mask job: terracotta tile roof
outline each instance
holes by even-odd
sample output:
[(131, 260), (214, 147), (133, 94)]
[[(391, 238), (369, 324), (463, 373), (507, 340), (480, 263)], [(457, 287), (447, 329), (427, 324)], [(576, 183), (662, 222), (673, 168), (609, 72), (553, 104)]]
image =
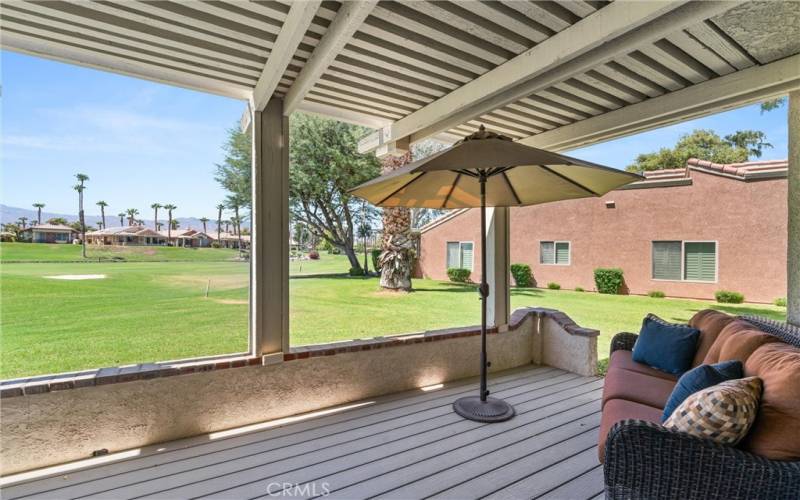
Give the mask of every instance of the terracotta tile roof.
[(742, 179), (769, 176), (769, 174), (782, 174), (788, 172), (788, 160), (780, 160), (758, 161), (724, 164), (715, 163), (705, 160), (701, 160), (692, 158), (687, 161), (687, 170), (691, 168), (716, 172), (742, 178)]

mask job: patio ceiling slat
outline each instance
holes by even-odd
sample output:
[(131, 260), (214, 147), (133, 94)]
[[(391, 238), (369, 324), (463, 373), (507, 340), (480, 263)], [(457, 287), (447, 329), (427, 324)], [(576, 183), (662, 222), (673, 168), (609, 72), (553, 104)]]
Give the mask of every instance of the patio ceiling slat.
[(678, 76), (687, 81), (686, 85), (700, 83), (716, 76), (713, 72), (683, 54), (675, 51), (673, 45), (659, 41), (659, 44), (642, 47), (640, 52), (659, 64), (670, 70), (672, 75)]
[(656, 83), (669, 91), (675, 91), (683, 88), (691, 84), (691, 82), (670, 70), (663, 65), (651, 59), (640, 52), (635, 51), (628, 54), (619, 56), (615, 59), (619, 64), (644, 77)]
[(340, 91), (352, 93), (361, 96), (367, 100), (374, 99), (397, 105), (403, 106), (410, 109), (417, 109), (429, 101), (412, 98), (405, 95), (396, 94), (391, 90), (386, 90), (376, 89), (372, 86), (360, 84), (356, 82), (336, 77), (332, 74), (326, 74), (318, 82), (317, 87), (324, 85), (330, 88), (334, 88)]
[(708, 20), (687, 28), (687, 31), (738, 70), (749, 68), (755, 64), (754, 59), (737, 44), (731, 42), (730, 38), (720, 29)]
[(393, 120), (398, 119), (404, 115), (387, 111), (371, 105), (361, 100), (354, 100), (341, 98), (320, 93), (313, 89), (306, 99), (312, 102), (320, 102), (326, 104), (343, 107), (342, 108)]
[(352, 85), (356, 88), (362, 87), (366, 87), (375, 92), (387, 92), (404, 97), (410, 102), (418, 101), (427, 103), (436, 99), (442, 93), (433, 93), (410, 88), (408, 85), (392, 85), (388, 84), (383, 77), (379, 78), (368, 74), (363, 70), (358, 72), (348, 69), (339, 61), (334, 61), (327, 71), (321, 78), (322, 80), (329, 81), (336, 79), (340, 80), (348, 85)]
[(543, 26), (534, 20), (526, 16), (520, 16), (518, 11), (498, 1), (492, 2), (470, 2), (469, 7), (472, 12), (485, 18), (496, 24), (507, 27), (535, 43), (539, 43), (550, 36), (551, 30)]
[(443, 95), (450, 90), (448, 86), (435, 84), (429, 81), (409, 75), (404, 72), (403, 68), (384, 68), (371, 62), (358, 60), (343, 53), (347, 51), (347, 48), (343, 52), (332, 65), (333, 68), (341, 68), (347, 71), (368, 76), (372, 78), (379, 79), (387, 83), (395, 84), (399, 88), (405, 88), (411, 90), (427, 93), (438, 92), (437, 97)]
[(608, 63), (598, 66), (593, 70), (617, 81), (650, 97), (655, 97), (667, 92), (667, 89), (650, 80), (615, 61), (609, 61)]
[(736, 71), (736, 68), (730, 64), (708, 47), (700, 42), (698, 39), (684, 31), (679, 31), (667, 38), (667, 40), (712, 71), (717, 75), (722, 76)]
[(361, 48), (351, 44), (343, 49), (337, 61), (348, 59), (352, 65), (362, 63), (372, 66), (375, 70), (380, 71), (384, 70), (397, 73), (403, 74), (416, 79), (423, 84), (423, 88), (436, 87), (447, 89), (457, 89), (461, 82), (451, 79), (445, 75), (416, 65), (412, 62), (407, 62), (400, 60), (387, 58)]

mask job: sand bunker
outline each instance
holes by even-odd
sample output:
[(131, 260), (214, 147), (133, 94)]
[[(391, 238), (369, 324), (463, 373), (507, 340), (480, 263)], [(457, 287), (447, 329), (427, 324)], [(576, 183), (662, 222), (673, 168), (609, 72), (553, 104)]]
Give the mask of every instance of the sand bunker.
[(65, 275), (43, 276), (48, 279), (71, 280), (88, 280), (105, 279), (107, 275), (103, 274), (78, 274), (74, 275)]
[(249, 304), (249, 301), (245, 300), (225, 299), (214, 299), (214, 301), (221, 304), (238, 305), (244, 305)]

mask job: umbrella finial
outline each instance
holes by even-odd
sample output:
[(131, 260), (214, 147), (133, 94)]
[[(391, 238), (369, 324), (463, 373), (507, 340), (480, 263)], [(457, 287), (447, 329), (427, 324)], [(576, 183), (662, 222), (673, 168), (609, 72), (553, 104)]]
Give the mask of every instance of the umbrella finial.
[(472, 134), (463, 138), (461, 142), (480, 139), (499, 139), (504, 140), (513, 141), (513, 139), (509, 137), (486, 130), (485, 126), (481, 124), (478, 130)]

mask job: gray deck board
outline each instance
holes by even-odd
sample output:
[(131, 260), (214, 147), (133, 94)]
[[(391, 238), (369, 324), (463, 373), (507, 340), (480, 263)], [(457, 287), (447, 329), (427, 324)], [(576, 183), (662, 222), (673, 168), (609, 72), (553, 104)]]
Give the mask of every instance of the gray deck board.
[(360, 406), (343, 404), (343, 411), (221, 439), (192, 438), (145, 449), (140, 456), (6, 486), (2, 490), (2, 498), (266, 498), (284, 486), (297, 485), (285, 495), (305, 499), (321, 495), (344, 499), (367, 498), (527, 498), (584, 499), (602, 496), (603, 481), (595, 450), (603, 380), (580, 376), (552, 368), (531, 366), (492, 375), (491, 393), (514, 404), (518, 416), (501, 424), (482, 424), (461, 419), (450, 410), (453, 399), (476, 391), (474, 380), (458, 382), (432, 392), (414, 391), (377, 398)]

